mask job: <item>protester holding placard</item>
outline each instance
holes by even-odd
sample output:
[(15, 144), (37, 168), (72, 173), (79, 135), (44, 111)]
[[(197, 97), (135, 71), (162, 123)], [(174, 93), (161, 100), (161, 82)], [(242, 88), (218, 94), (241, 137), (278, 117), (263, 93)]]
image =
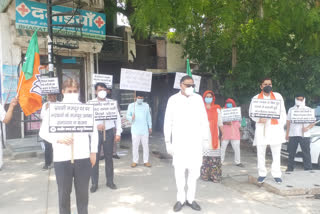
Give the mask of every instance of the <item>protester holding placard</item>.
[[(117, 187), (114, 183), (114, 178), (113, 155), (113, 151), (114, 141), (119, 142), (121, 137), (122, 128), (121, 127), (121, 120), (118, 109), (116, 104), (116, 119), (108, 120), (102, 120), (96, 121), (98, 132), (99, 130), (99, 141), (97, 157), (97, 161), (92, 170), (91, 177), (92, 186), (91, 186), (90, 190), (92, 193), (96, 192), (98, 188), (99, 174), (99, 156), (101, 148), (101, 144), (103, 149), (105, 161), (105, 174), (107, 182), (106, 186), (112, 189), (117, 189)], [(111, 102), (115, 102), (114, 100), (107, 98), (107, 86), (103, 83), (97, 83), (95, 86), (95, 94), (98, 97), (88, 102), (91, 103), (102, 103), (100, 104)], [(116, 128), (116, 134), (114, 134), (114, 128)]]
[[(40, 128), (39, 135), (42, 135), (43, 132), (48, 132), (48, 123), (49, 123), (48, 119), (47, 114), (49, 114), (49, 107), (50, 103), (55, 103), (57, 100), (57, 95), (55, 94), (48, 94), (47, 97), (47, 102), (43, 104), (42, 109), (40, 114), (40, 118), (42, 119), (41, 127)], [(53, 153), (52, 144), (45, 140), (44, 141), (44, 145), (45, 149), (44, 156), (45, 160), (45, 164), (42, 169), (45, 170), (46, 170), (51, 166), (53, 159)]]
[[(0, 105), (0, 120), (5, 124), (9, 123), (12, 117), (13, 113), (13, 111), (15, 107), (18, 103), (18, 102), (17, 98), (13, 98), (10, 103), (8, 111), (6, 112), (1, 104)], [(2, 145), (0, 145), (0, 171), (2, 170), (3, 160), (3, 152)], [(0, 139), (2, 134), (4, 133), (0, 133)]]
[(304, 170), (312, 170), (312, 166), (310, 150), (310, 129), (315, 125), (308, 123), (297, 123), (293, 123), (292, 119), (292, 115), (295, 110), (313, 110), (305, 105), (306, 100), (303, 94), (299, 94), (295, 96), (295, 105), (289, 109), (287, 119), (286, 140), (289, 140), (288, 147), (289, 156), (288, 161), (287, 172), (293, 171), (295, 164), (294, 159), (296, 155), (296, 151), (299, 143), (301, 148), (303, 156)]
[[(284, 126), (286, 122), (286, 112), (282, 96), (278, 93), (272, 91), (272, 81), (270, 78), (266, 78), (261, 81), (260, 90), (261, 88), (261, 93), (253, 97), (250, 105), (249, 114), (252, 120), (256, 122), (255, 136), (253, 145), (257, 146), (258, 172), (259, 176), (257, 180), (259, 183), (263, 183), (267, 175), (267, 170), (265, 164), (265, 156), (267, 145), (271, 145), (270, 146), (272, 153), (272, 160), (273, 158), (271, 173), (276, 183), (282, 183), (281, 175), (282, 175), (280, 167), (281, 144), (285, 142)], [(255, 99), (266, 100), (276, 100), (276, 106), (280, 101), (280, 112), (279, 119), (257, 117), (253, 116), (255, 112), (252, 112), (252, 104)], [(265, 112), (259, 112), (266, 115), (270, 109), (266, 109)]]
[(151, 165), (149, 162), (149, 136), (152, 132), (152, 121), (151, 116), (150, 109), (149, 105), (145, 102), (143, 102), (145, 96), (143, 92), (136, 92), (136, 102), (129, 104), (126, 117), (131, 123), (132, 147), (132, 151), (133, 161), (131, 165), (133, 168), (137, 166), (139, 159), (139, 147), (141, 142), (143, 149), (143, 158), (144, 166), (151, 167)]
[[(41, 137), (52, 144), (53, 150), (54, 167), (58, 189), (59, 203), (59, 214), (71, 214), (70, 203), (70, 195), (72, 191), (72, 186), (74, 181), (76, 200), (78, 214), (88, 214), (88, 207), (89, 195), (88, 193), (90, 176), (92, 167), (95, 165), (96, 159), (96, 155), (98, 148), (98, 131), (95, 125), (92, 133), (83, 133), (79, 132), (69, 133), (44, 133)], [(68, 79), (63, 82), (62, 88), (63, 100), (61, 103), (79, 105), (79, 84), (73, 79)], [(50, 120), (50, 114), (47, 114), (48, 119)], [(49, 106), (49, 111), (52, 106)], [(92, 121), (93, 119), (93, 113), (92, 115)]]
[[(180, 81), (180, 91), (169, 98), (166, 109), (164, 124), (164, 134), (167, 152), (173, 156), (173, 161), (172, 163), (174, 167), (177, 190), (177, 201), (174, 206), (173, 210), (177, 212), (181, 210), (185, 204), (195, 210), (201, 210), (201, 208), (195, 200), (196, 186), (197, 180), (200, 175), (200, 171), (202, 160), (202, 153), (205, 145), (209, 144), (209, 133), (210, 133), (207, 113), (206, 112), (202, 97), (194, 92), (194, 82), (191, 76), (183, 76)], [(185, 173), (187, 169), (188, 173), (187, 183)], [(185, 190), (186, 182), (188, 187), (187, 193)]]
[[(223, 133), (224, 133), (221, 145), (221, 160), (222, 164), (224, 162), (226, 149), (230, 141), (234, 152), (234, 161), (237, 167), (244, 167), (240, 160), (240, 121), (231, 121), (229, 122), (224, 122), (223, 125)], [(225, 108), (231, 108), (236, 107), (236, 104), (234, 100), (230, 98), (228, 98), (225, 104)]]
[(206, 181), (211, 181), (215, 183), (221, 182), (222, 172), (221, 165), (222, 167), (221, 160), (221, 151), (219, 137), (219, 129), (223, 134), (223, 126), (221, 114), (221, 109), (220, 105), (215, 104), (215, 95), (212, 91), (208, 90), (203, 94), (203, 98), (206, 109), (210, 130), (209, 137), (210, 135), (211, 144), (209, 144), (209, 148), (205, 149), (203, 155), (203, 162), (201, 168), (201, 178)]

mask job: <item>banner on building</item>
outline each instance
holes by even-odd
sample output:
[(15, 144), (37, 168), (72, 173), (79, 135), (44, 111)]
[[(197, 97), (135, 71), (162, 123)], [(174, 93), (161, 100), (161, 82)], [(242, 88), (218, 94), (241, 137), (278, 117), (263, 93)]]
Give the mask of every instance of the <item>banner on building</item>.
[(251, 103), (250, 116), (251, 117), (265, 118), (280, 119), (281, 109), (281, 102), (280, 100), (276, 100), (258, 99), (252, 99)]
[[(96, 13), (96, 12), (77, 9), (80, 13), (80, 15), (70, 16), (53, 16), (53, 25), (58, 24), (83, 24), (82, 30), (73, 27), (63, 28), (59, 26), (53, 26), (53, 32), (68, 36), (69, 35), (75, 36), (76, 35), (81, 36), (87, 38), (101, 40), (105, 40), (106, 36), (106, 15), (102, 13)], [(47, 5), (43, 3), (25, 0), (16, 0), (16, 29), (36, 30), (40, 31), (47, 32)], [(60, 6), (54, 6), (52, 10), (52, 14), (67, 12), (76, 10), (76, 8), (71, 8)]]
[(18, 83), (18, 78), (17, 67), (19, 66), (13, 65), (2, 65), (2, 70), (1, 75), (2, 73), (1, 80), (2, 78), (1, 84), (2, 82), (1, 88), (2, 104), (6, 104), (11, 102), (11, 100), (15, 97), (17, 93), (16, 91)]
[(98, 74), (93, 74), (92, 79), (92, 85), (95, 86), (97, 82), (98, 83), (102, 83), (106, 84), (107, 88), (112, 89), (113, 77), (112, 75)]
[[(186, 73), (176, 72), (175, 80), (174, 84), (174, 88), (176, 89), (180, 89), (180, 81), (182, 77), (187, 76), (187, 74)], [(192, 74), (192, 77), (194, 81), (195, 87), (195, 91), (198, 92), (199, 92), (201, 80), (201, 76), (195, 75)]]
[(316, 120), (315, 114), (315, 110), (310, 108), (297, 108), (299, 109), (295, 109), (291, 110), (291, 123), (297, 123), (301, 124), (310, 123), (314, 123)]
[(149, 92), (151, 91), (152, 77), (152, 72), (149, 72), (138, 70), (129, 69), (121, 68), (120, 87), (120, 89), (127, 90), (140, 91)]
[(42, 77), (40, 78), (41, 86), (41, 91), (42, 95), (49, 94), (58, 94), (60, 93), (59, 86), (58, 78), (56, 77)]
[(93, 105), (87, 104), (78, 104), (55, 103), (51, 103), (49, 109), (49, 133), (70, 133), (81, 132), (85, 133), (89, 132), (93, 132), (94, 126), (94, 109)]
[(223, 122), (240, 121), (242, 120), (241, 113), (241, 108), (239, 107), (234, 107), (232, 108), (225, 108), (221, 110), (222, 116), (222, 118)]

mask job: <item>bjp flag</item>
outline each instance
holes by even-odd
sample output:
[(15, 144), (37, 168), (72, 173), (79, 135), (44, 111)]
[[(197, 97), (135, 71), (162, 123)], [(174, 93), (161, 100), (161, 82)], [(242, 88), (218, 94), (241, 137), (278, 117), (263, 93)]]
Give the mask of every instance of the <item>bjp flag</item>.
[(39, 66), (40, 68), (40, 60), (39, 49), (38, 44), (37, 31), (35, 31), (30, 41), (27, 51), (26, 56), (26, 60), (22, 67), (22, 71), (20, 73), (19, 83), (18, 86), (17, 93), (20, 106), (25, 115), (28, 116), (42, 108), (42, 104), (41, 88)]

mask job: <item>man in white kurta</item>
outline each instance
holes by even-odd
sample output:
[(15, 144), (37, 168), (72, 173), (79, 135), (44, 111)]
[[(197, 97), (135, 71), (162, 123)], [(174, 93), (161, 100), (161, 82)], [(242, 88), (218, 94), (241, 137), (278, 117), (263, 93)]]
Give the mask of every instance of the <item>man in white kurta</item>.
[[(285, 137), (284, 126), (286, 122), (286, 110), (284, 104), (283, 98), (280, 94), (272, 91), (272, 84), (271, 79), (266, 79), (262, 81), (262, 82), (260, 87), (262, 91), (261, 93), (253, 97), (253, 99), (271, 99), (280, 100), (281, 110), (280, 119), (273, 119), (273, 123), (271, 119), (265, 118), (251, 117), (252, 120), (256, 122), (255, 136), (253, 145), (257, 145), (257, 152), (258, 172), (259, 176), (258, 179), (258, 183), (263, 183), (267, 175), (267, 170), (265, 164), (265, 157), (267, 145), (270, 145), (273, 160), (271, 169), (271, 173), (276, 183), (282, 183), (281, 177), (282, 173), (280, 168), (281, 152), (281, 144), (285, 142)], [(251, 105), (250, 103), (249, 115), (251, 115)]]
[[(175, 171), (175, 175), (177, 190), (177, 202), (174, 207), (174, 211), (180, 211), (185, 203), (193, 209), (200, 210), (200, 206), (195, 202), (196, 182), (200, 175), (200, 168), (202, 163), (203, 141), (208, 141), (209, 124), (202, 97), (200, 95), (193, 93), (194, 89), (193, 78), (186, 76), (182, 78), (180, 83), (181, 91), (169, 98), (166, 109), (164, 125), (164, 133), (167, 151), (173, 156), (173, 164)], [(185, 173), (186, 169), (188, 171), (187, 188), (187, 194), (184, 189), (186, 184)]]

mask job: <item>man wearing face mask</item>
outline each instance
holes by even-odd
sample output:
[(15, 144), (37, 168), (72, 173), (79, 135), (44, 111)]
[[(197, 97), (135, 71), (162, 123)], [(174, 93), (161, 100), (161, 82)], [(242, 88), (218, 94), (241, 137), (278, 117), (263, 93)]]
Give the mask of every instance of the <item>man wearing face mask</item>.
[[(180, 81), (180, 91), (169, 98), (166, 109), (164, 124), (164, 134), (167, 152), (173, 156), (173, 161), (177, 190), (177, 201), (172, 209), (176, 212), (181, 210), (185, 204), (195, 210), (199, 211), (202, 209), (195, 200), (196, 186), (196, 182), (200, 175), (200, 170), (202, 163), (203, 141), (206, 141), (209, 145), (209, 125), (207, 113), (203, 101), (202, 97), (194, 92), (194, 82), (191, 76), (184, 76)], [(188, 172), (188, 176), (187, 181), (185, 175), (186, 169)], [(185, 192), (185, 188), (186, 182), (188, 187), (187, 193)]]
[(289, 172), (294, 170), (295, 163), (294, 160), (296, 153), (297, 148), (299, 143), (301, 148), (303, 156), (304, 170), (312, 170), (312, 166), (310, 150), (310, 129), (315, 125), (311, 124), (299, 124), (291, 123), (291, 115), (293, 110), (298, 109), (305, 109), (309, 110), (312, 109), (306, 106), (305, 105), (305, 99), (304, 95), (300, 94), (299, 94), (295, 96), (295, 106), (291, 107), (288, 112), (287, 119), (286, 140), (290, 140), (288, 146), (289, 156), (287, 170), (285, 171)]
[[(261, 118), (255, 117), (251, 117), (252, 120), (256, 122), (255, 136), (253, 145), (257, 146), (258, 172), (259, 176), (257, 180), (259, 184), (264, 182), (267, 175), (267, 170), (265, 164), (265, 155), (267, 146), (269, 145), (271, 149), (272, 153), (272, 160), (273, 158), (271, 173), (273, 177), (275, 182), (279, 184), (282, 183), (281, 175), (282, 175), (280, 167), (281, 155), (281, 144), (285, 142), (284, 126), (286, 122), (286, 112), (282, 96), (278, 93), (272, 91), (272, 81), (270, 78), (266, 78), (261, 81), (260, 90), (261, 88), (261, 93), (253, 97), (253, 99), (263, 99), (280, 100), (280, 107), (281, 111), (279, 119)], [(250, 103), (249, 115), (251, 115), (251, 105)]]
[[(117, 189), (117, 187), (114, 183), (114, 176), (113, 157), (112, 159), (114, 141), (119, 142), (122, 130), (121, 125), (121, 120), (118, 109), (117, 111), (117, 119), (115, 120), (96, 121), (98, 132), (99, 130), (99, 141), (97, 157), (97, 161), (92, 170), (91, 177), (92, 185), (89, 192), (93, 193), (96, 192), (98, 188), (99, 174), (99, 155), (102, 146), (103, 148), (104, 155), (105, 161), (105, 173), (107, 182), (106, 186), (112, 189)], [(103, 83), (97, 83), (95, 86), (95, 92), (98, 97), (88, 102), (90, 103), (107, 102), (112, 99), (107, 98), (107, 86)], [(114, 134), (114, 128), (116, 128), (116, 134)]]
[[(82, 214), (88, 214), (88, 208), (89, 196), (88, 191), (91, 169), (95, 165), (98, 146), (98, 132), (95, 126), (92, 133), (52, 133), (44, 132), (40, 137), (52, 144), (53, 150), (54, 167), (58, 189), (59, 203), (59, 214), (71, 214), (71, 209), (70, 205), (72, 188), (74, 182), (77, 208), (77, 213)], [(73, 79), (68, 79), (62, 83), (63, 103), (80, 103), (79, 98), (79, 84)], [(71, 162), (72, 152), (72, 146), (73, 144), (73, 153), (74, 163)], [(44, 115), (46, 121), (49, 121), (49, 114)], [(49, 124), (45, 123), (44, 125), (49, 129)]]
[(144, 166), (151, 167), (151, 165), (149, 162), (149, 146), (148, 144), (149, 140), (149, 136), (152, 132), (152, 123), (150, 109), (149, 105), (147, 103), (143, 102), (144, 98), (144, 92), (136, 92), (136, 102), (129, 105), (128, 108), (126, 117), (131, 123), (132, 147), (132, 151), (133, 161), (131, 165), (133, 168), (137, 166), (139, 159), (139, 146), (141, 141), (143, 149), (143, 156)]

